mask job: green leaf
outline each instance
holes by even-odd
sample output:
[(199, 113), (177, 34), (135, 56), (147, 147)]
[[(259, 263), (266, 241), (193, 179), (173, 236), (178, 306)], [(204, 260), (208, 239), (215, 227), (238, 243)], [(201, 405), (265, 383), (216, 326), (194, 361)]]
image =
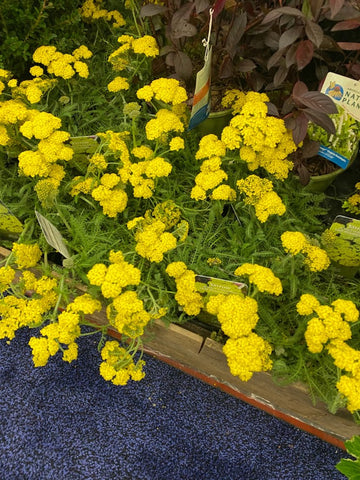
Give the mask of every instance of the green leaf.
[(354, 461), (347, 459), (341, 459), (339, 463), (335, 467), (342, 473), (350, 480), (360, 480), (360, 463), (356, 461)]
[[(360, 464), (360, 436), (353, 436), (351, 439), (346, 441), (345, 444), (346, 449), (349, 454), (359, 459), (359, 466)], [(360, 468), (359, 471), (360, 473)]]

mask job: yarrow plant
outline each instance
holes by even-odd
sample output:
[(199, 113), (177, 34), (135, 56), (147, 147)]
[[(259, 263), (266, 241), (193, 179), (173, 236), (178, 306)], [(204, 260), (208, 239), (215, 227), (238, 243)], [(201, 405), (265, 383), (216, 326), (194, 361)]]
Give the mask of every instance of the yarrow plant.
[(68, 52), (55, 45), (40, 45), (33, 53), (33, 63), (27, 80), (17, 80), (8, 69), (0, 69), (0, 231), (3, 255), (0, 266), (0, 337), (9, 343), (23, 326), (31, 330), (30, 346), (35, 367), (44, 367), (53, 356), (61, 356), (65, 362), (76, 362), (81, 336), (92, 335), (98, 338), (99, 371), (104, 379), (118, 385), (141, 380), (147, 372), (142, 348), (154, 324), (208, 322), (209, 335), (220, 339), (231, 373), (243, 382), (265, 371), (281, 382), (306, 381), (313, 398), (325, 400), (332, 412), (344, 405), (358, 418), (358, 354), (357, 279), (340, 278), (328, 249), (321, 202), (325, 196), (305, 192), (291, 174), (290, 154), (298, 149), (284, 121), (270, 114), (267, 94), (230, 90), (223, 98), (224, 105), (233, 109), (232, 119), (219, 135), (189, 130), (188, 95), (176, 78), (152, 78), (151, 64), (159, 54), (159, 47), (142, 19), (130, 26), (127, 19), (137, 15), (136, 2), (129, 2), (121, 12), (107, 11), (99, 2), (85, 1), (80, 12), (87, 23), (99, 20), (109, 23), (108, 51), (104, 52), (83, 44)]

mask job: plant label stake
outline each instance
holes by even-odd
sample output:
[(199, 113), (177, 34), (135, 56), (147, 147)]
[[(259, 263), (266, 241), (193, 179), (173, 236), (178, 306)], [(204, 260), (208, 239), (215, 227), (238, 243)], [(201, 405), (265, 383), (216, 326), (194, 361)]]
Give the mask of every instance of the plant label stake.
[(212, 27), (213, 9), (209, 10), (210, 15), (208, 35), (207, 39), (203, 39), (203, 44), (205, 47), (204, 62), (204, 66), (197, 74), (196, 78), (195, 93), (193, 98), (193, 102), (190, 120), (188, 130), (192, 129), (198, 125), (207, 118), (210, 112), (210, 96), (211, 74), (212, 52), (212, 48), (210, 45), (210, 38)]

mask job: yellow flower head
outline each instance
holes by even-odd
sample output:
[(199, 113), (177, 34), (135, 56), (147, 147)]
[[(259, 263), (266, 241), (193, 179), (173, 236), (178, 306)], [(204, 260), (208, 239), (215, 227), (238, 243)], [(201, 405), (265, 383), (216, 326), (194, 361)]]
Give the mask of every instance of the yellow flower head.
[(13, 246), (12, 251), (15, 256), (16, 262), (19, 268), (21, 269), (34, 267), (39, 261), (42, 255), (42, 252), (37, 244), (30, 245), (28, 244), (24, 244), (14, 243)]
[(280, 279), (276, 277), (273, 273), (271, 269), (255, 264), (246, 263), (239, 267), (235, 270), (234, 274), (238, 276), (248, 276), (249, 282), (254, 284), (260, 292), (267, 292), (274, 295), (280, 295), (282, 292), (282, 285)]

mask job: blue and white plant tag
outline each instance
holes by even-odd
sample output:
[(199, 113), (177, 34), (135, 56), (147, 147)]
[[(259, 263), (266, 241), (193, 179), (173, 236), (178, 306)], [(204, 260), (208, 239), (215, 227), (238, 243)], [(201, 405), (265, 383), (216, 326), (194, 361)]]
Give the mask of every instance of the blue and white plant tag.
[(348, 166), (350, 160), (344, 156), (333, 150), (325, 146), (321, 145), (320, 145), (318, 153), (318, 155), (334, 163), (340, 167), (344, 169)]
[[(360, 82), (331, 72), (329, 72), (324, 81), (321, 92), (330, 97), (338, 108), (338, 114), (331, 115), (337, 131), (335, 135), (330, 135), (328, 145), (320, 145), (318, 155), (330, 161), (343, 169), (347, 168), (351, 158), (356, 151), (358, 144), (358, 137), (352, 129), (346, 126), (350, 119), (353, 124), (360, 121)], [(343, 148), (341, 153), (337, 150), (338, 137), (347, 137), (347, 144), (346, 153)]]
[(212, 57), (212, 48), (210, 45), (210, 38), (212, 26), (213, 9), (210, 9), (210, 14), (208, 38), (203, 40), (203, 43), (205, 47), (204, 66), (197, 74), (196, 79), (195, 91), (188, 130), (190, 130), (194, 128), (207, 118), (210, 112), (210, 108), (211, 104), (210, 99), (211, 75)]

